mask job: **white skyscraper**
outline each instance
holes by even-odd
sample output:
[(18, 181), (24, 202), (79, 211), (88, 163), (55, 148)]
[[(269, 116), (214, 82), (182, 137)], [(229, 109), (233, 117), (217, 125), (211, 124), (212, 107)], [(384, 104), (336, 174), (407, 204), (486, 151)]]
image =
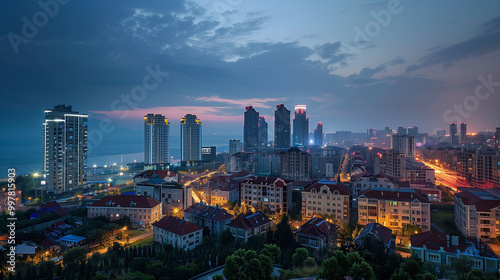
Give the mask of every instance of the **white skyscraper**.
[(144, 117), (144, 142), (145, 146), (144, 155), (144, 164), (163, 163), (169, 163), (170, 129), (170, 124), (166, 118), (160, 114), (149, 114)]
[(87, 150), (87, 145), (88, 115), (72, 111), (72, 106), (58, 105), (51, 109), (45, 110), (45, 121), (43, 125), (43, 173), (45, 178), (42, 182), (46, 187), (47, 193), (63, 193), (86, 184)]
[(181, 120), (181, 161), (185, 162), (190, 161), (201, 161), (201, 154), (202, 132), (202, 124), (200, 120), (195, 116), (197, 115), (187, 114)]

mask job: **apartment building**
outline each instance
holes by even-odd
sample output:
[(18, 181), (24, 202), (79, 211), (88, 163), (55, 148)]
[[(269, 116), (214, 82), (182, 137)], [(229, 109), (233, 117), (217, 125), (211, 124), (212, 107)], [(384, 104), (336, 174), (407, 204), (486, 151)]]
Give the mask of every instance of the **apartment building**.
[(112, 220), (117, 220), (127, 215), (131, 219), (133, 228), (147, 226), (159, 220), (162, 215), (162, 206), (160, 202), (149, 197), (133, 195), (117, 195), (115, 196), (108, 196), (103, 198), (98, 201), (93, 203), (87, 207), (88, 215), (89, 218), (100, 216), (104, 216)]
[(192, 190), (192, 186), (185, 186), (180, 184), (175, 181), (166, 181), (162, 178), (156, 177), (156, 178), (143, 182), (136, 184), (136, 194), (143, 196), (148, 196), (152, 198), (161, 202), (163, 211), (166, 214), (175, 209), (183, 210), (193, 205)]
[(361, 192), (358, 198), (358, 224), (363, 225), (375, 222), (387, 227), (392, 230), (399, 231), (408, 224), (416, 225), (424, 231), (428, 231), (431, 229), (430, 212), (430, 202), (428, 197), (411, 189), (400, 189), (378, 188), (374, 188)]
[(240, 183), (240, 201), (252, 206), (259, 211), (267, 210), (274, 214), (283, 214), (290, 212), (292, 205), (292, 181), (282, 179), (278, 177), (262, 177), (254, 176), (243, 180)]
[(487, 242), (499, 236), (500, 236), (500, 190), (496, 189), (470, 189), (455, 194), (454, 214), (455, 224), (460, 232), (465, 236), (480, 238)]
[(302, 214), (306, 217), (312, 217), (316, 214), (332, 215), (336, 220), (344, 222), (349, 222), (349, 199), (350, 189), (343, 184), (339, 182), (326, 179), (322, 179), (307, 186), (302, 192)]
[(153, 224), (153, 231), (154, 241), (160, 243), (164, 243), (173, 245), (174, 247), (181, 248), (185, 250), (191, 250), (203, 243), (203, 228), (199, 226), (181, 219), (172, 216), (168, 216), (163, 218), (157, 222)]
[(298, 229), (296, 233), (296, 241), (303, 246), (315, 249), (330, 249), (335, 247), (337, 233), (339, 226), (331, 223), (321, 218), (312, 218)]

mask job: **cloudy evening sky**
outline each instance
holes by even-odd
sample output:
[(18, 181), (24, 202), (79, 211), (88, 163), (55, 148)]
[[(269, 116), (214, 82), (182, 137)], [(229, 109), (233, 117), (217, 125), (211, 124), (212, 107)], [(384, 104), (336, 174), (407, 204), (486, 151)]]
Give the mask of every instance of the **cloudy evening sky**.
[[(202, 120), (205, 145), (210, 143), (209, 135), (227, 135), (241, 138), (244, 106), (252, 105), (272, 123), (273, 110), (279, 102), (292, 109), (295, 104), (306, 104), (311, 126), (322, 120), (325, 133), (344, 129), (360, 133), (368, 128), (376, 128), (419, 125), (421, 132), (447, 128), (450, 117), (458, 116), (469, 125), (469, 131), (491, 130), (500, 125), (500, 86), (490, 86), (491, 95), (484, 81), (500, 81), (500, 1), (492, 1), (388, 1), (270, 1), (218, 0), (208, 1), (66, 1), (30, 39), (23, 36), (23, 16), (32, 23), (34, 14), (44, 9), (35, 1), (0, 1), (0, 80), (2, 93), (0, 151), (26, 150), (41, 162), (43, 110), (58, 104), (71, 104), (74, 110), (90, 114), (89, 132), (104, 118), (109, 118), (116, 127), (112, 133), (105, 135), (102, 146), (112, 145), (112, 141), (136, 141), (133, 151), (123, 149), (117, 152), (140, 152), (142, 148), (142, 117), (147, 113), (161, 113), (169, 119), (173, 137), (179, 134), (179, 118), (186, 113), (194, 113)], [(169, 73), (158, 78), (159, 84), (148, 92), (145, 98), (125, 103), (124, 98), (130, 97), (134, 88), (142, 85), (146, 75), (153, 70)], [(468, 101), (466, 115), (445, 112)], [(482, 100), (472, 97), (481, 84)], [(383, 22), (374, 24), (377, 17)]]

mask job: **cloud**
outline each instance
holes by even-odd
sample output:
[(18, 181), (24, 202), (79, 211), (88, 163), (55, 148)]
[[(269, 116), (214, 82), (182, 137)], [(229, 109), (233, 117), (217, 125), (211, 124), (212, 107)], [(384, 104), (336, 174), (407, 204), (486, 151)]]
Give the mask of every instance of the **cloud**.
[(476, 57), (499, 50), (500, 50), (500, 17), (496, 17), (480, 26), (481, 32), (476, 37), (446, 47), (436, 48), (428, 55), (420, 59), (420, 63), (415, 65), (407, 66), (406, 73), (410, 73), (426, 67), (440, 64), (447, 68), (451, 67), (455, 61)]
[(232, 105), (236, 105), (240, 107), (245, 107), (250, 105), (255, 107), (262, 108), (272, 108), (272, 106), (266, 104), (266, 103), (273, 102), (281, 102), (286, 100), (286, 98), (260, 98), (240, 99), (236, 99), (222, 98), (216, 95), (208, 97), (199, 97), (195, 98), (195, 101), (213, 102), (230, 104)]

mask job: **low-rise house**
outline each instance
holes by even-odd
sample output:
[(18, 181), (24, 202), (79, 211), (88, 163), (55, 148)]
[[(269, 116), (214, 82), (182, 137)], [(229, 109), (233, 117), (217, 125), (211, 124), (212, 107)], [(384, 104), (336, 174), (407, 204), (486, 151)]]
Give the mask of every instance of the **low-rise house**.
[(207, 227), (212, 237), (219, 238), (221, 234), (225, 229), (227, 225), (232, 221), (233, 215), (229, 214), (226, 210), (222, 208), (217, 205), (216, 206), (208, 205), (202, 202), (200, 202), (184, 210), (184, 217), (186, 221), (190, 222), (202, 227)]
[(71, 247), (83, 245), (87, 242), (87, 239), (84, 237), (71, 234), (70, 234), (60, 238), (60, 239), (56, 241), (63, 246), (67, 247)]
[(309, 218), (317, 214), (326, 214), (335, 217), (336, 220), (344, 222), (349, 222), (349, 201), (350, 189), (343, 184), (339, 182), (326, 179), (323, 179), (311, 184), (302, 191), (302, 214)]
[(162, 215), (162, 206), (160, 202), (149, 197), (134, 195), (118, 195), (114, 196), (107, 196), (92, 204), (87, 207), (88, 215), (89, 218), (100, 216), (104, 216), (112, 220), (117, 220), (127, 215), (131, 220), (133, 228), (136, 228), (149, 225), (159, 220)]
[(424, 181), (411, 181), (410, 184), (411, 188), (425, 195), (428, 197), (430, 202), (433, 203), (437, 203), (441, 201), (442, 192), (435, 184), (426, 182)]
[(226, 226), (231, 232), (234, 237), (236, 242), (242, 242), (246, 243), (250, 237), (256, 235), (261, 234), (265, 234), (267, 230), (273, 226), (273, 222), (263, 213), (259, 211), (260, 212), (255, 213), (243, 214), (243, 213), (239, 215)]
[(203, 228), (199, 226), (184, 220), (172, 216), (168, 216), (163, 218), (157, 222), (153, 224), (153, 228), (154, 240), (156, 242), (170, 244), (177, 248), (181, 248), (185, 250), (190, 250), (203, 243)]
[(378, 223), (371, 223), (366, 226), (354, 241), (358, 246), (362, 246), (365, 239), (369, 237), (369, 236), (381, 241), (384, 245), (386, 249), (391, 253), (395, 252), (395, 241), (392, 235), (392, 230)]
[(456, 236), (452, 236), (428, 231), (410, 236), (412, 254), (417, 255), (421, 260), (433, 262), (437, 265), (447, 265), (451, 264), (453, 259), (460, 257), (462, 255), (469, 257), (472, 261), (472, 267), (483, 270), (488, 273), (495, 273), (499, 271), (499, 265), (500, 257), (483, 241), (478, 238), (467, 238)]
[(338, 226), (327, 221), (321, 218), (313, 218), (304, 224), (297, 230), (296, 235), (296, 241), (303, 246), (321, 250), (323, 249), (328, 250), (334, 248), (336, 240), (337, 234)]
[(32, 246), (25, 243), (24, 243), (17, 245), (15, 248), (15, 254), (21, 257), (23, 257), (27, 255), (35, 255), (36, 247), (37, 246)]

